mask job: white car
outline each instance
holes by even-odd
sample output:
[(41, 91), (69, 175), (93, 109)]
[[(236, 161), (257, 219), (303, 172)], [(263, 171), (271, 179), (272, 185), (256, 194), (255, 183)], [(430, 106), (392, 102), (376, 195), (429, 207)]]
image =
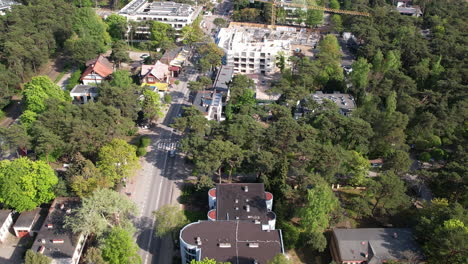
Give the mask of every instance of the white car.
[(148, 54), (143, 54), (139, 57), (142, 59), (145, 59), (151, 56)]

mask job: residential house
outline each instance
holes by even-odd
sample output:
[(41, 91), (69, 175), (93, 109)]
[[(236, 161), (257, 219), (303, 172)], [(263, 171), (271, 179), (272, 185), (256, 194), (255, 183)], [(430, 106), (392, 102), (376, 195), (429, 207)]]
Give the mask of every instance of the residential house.
[(334, 92), (330, 94), (323, 93), (322, 91), (317, 91), (308, 98), (298, 101), (297, 104), (296, 111), (294, 115), (296, 119), (300, 117), (309, 112), (314, 112), (307, 106), (311, 98), (314, 101), (318, 104), (321, 105), (327, 100), (332, 102), (336, 104), (339, 109), (339, 113), (345, 116), (349, 116), (353, 113), (351, 112), (356, 108), (356, 104), (353, 95), (338, 92)]
[(64, 220), (66, 216), (72, 215), (72, 210), (76, 208), (80, 205), (80, 199), (75, 197), (61, 197), (55, 199), (51, 206), (47, 217), (39, 232), (38, 233), (31, 250), (42, 254), (52, 259), (52, 264), (78, 264), (82, 253), (86, 238), (86, 234), (78, 234), (74, 233), (68, 228), (64, 227)]
[(334, 261), (341, 264), (355, 264), (362, 263), (373, 264), (381, 264), (390, 261), (409, 261), (412, 263), (423, 263), (424, 257), (421, 250), (414, 237), (412, 230), (408, 228), (357, 228), (355, 229), (334, 229), (331, 241), (331, 254)]
[(7, 237), (9, 232), (9, 230), (13, 223), (12, 212), (9, 210), (0, 210), (0, 242), (3, 243)]
[(421, 7), (414, 5), (413, 7), (412, 2), (412, 0), (399, 0), (397, 3), (397, 10), (400, 14), (410, 16), (418, 17), (422, 15), (423, 15), (423, 13), (420, 8)]
[(86, 67), (87, 67), (81, 76), (80, 81), (85, 85), (95, 85), (101, 83), (103, 80), (108, 79), (113, 72), (113, 64), (106, 58), (102, 55), (99, 55), (97, 58), (86, 62)]
[(219, 184), (208, 192), (210, 209), (208, 213), (208, 221), (199, 221), (186, 225), (180, 232), (180, 243), (182, 263), (186, 264), (193, 260), (200, 260), (208, 258), (221, 262), (227, 262), (241, 264), (266, 264), (278, 254), (284, 254), (284, 248), (281, 230), (274, 229), (274, 223), (276, 216), (271, 210), (274, 195), (264, 190), (264, 185), (260, 183), (242, 183), (240, 184)]
[(88, 103), (86, 102), (90, 101), (94, 102), (98, 95), (98, 89), (96, 86), (90, 85), (77, 85), (71, 90), (70, 95), (73, 99), (74, 104), (75, 103), (82, 104)]
[(18, 236), (19, 238), (27, 236), (32, 236), (39, 231), (45, 218), (47, 214), (47, 211), (40, 208), (35, 209), (30, 211), (23, 212), (21, 213), (13, 226), (13, 229), (17, 238)]
[(231, 66), (222, 65), (224, 66), (221, 66), (218, 72), (215, 80), (213, 83), (213, 88), (222, 93), (227, 102), (229, 99), (230, 94), (228, 84), (229, 83), (231, 82), (234, 75), (234, 68)]
[(222, 114), (222, 102), (223, 94), (214, 90), (208, 91), (198, 91), (195, 96), (192, 105), (196, 108), (209, 120), (223, 121), (226, 118)]
[(153, 90), (166, 91), (168, 90), (171, 74), (169, 70), (169, 65), (165, 64), (158, 60), (154, 65), (142, 65), (140, 76), (140, 81), (143, 86), (147, 86)]

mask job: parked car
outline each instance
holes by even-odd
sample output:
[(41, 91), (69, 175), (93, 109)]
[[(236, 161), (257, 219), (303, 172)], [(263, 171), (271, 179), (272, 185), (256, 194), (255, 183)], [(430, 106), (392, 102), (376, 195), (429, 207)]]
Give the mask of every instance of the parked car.
[(176, 151), (174, 150), (170, 150), (169, 153), (169, 157), (172, 157), (170, 158), (175, 157), (176, 153)]
[(139, 57), (142, 59), (145, 59), (151, 56), (148, 54), (143, 54)]

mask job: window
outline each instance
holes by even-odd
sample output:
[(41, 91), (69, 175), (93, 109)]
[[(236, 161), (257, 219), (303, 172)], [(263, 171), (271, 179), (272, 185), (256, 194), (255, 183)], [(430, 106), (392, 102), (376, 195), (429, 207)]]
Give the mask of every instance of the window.
[(147, 78), (148, 82), (153, 82), (156, 80), (152, 77), (149, 77)]

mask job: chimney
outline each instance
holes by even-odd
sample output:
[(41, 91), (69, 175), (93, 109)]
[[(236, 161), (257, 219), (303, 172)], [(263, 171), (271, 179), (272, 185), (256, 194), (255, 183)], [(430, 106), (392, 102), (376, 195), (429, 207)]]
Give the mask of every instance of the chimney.
[(53, 224), (48, 224), (45, 226), (49, 229), (52, 229), (53, 228)]
[(198, 246), (202, 245), (202, 242), (200, 237), (197, 237), (196, 240), (196, 242)]
[(219, 243), (219, 247), (222, 248), (230, 248), (231, 246), (231, 244), (229, 243)]
[(64, 240), (62, 239), (53, 239), (52, 242), (54, 244), (63, 244), (64, 242)]
[(238, 203), (240, 201), (237, 199), (235, 199), (235, 203)]
[(61, 204), (60, 207), (61, 210), (63, 210), (65, 206), (64, 204)]
[(45, 239), (41, 239), (40, 241), (43, 245), (44, 243), (45, 245), (46, 241)]

